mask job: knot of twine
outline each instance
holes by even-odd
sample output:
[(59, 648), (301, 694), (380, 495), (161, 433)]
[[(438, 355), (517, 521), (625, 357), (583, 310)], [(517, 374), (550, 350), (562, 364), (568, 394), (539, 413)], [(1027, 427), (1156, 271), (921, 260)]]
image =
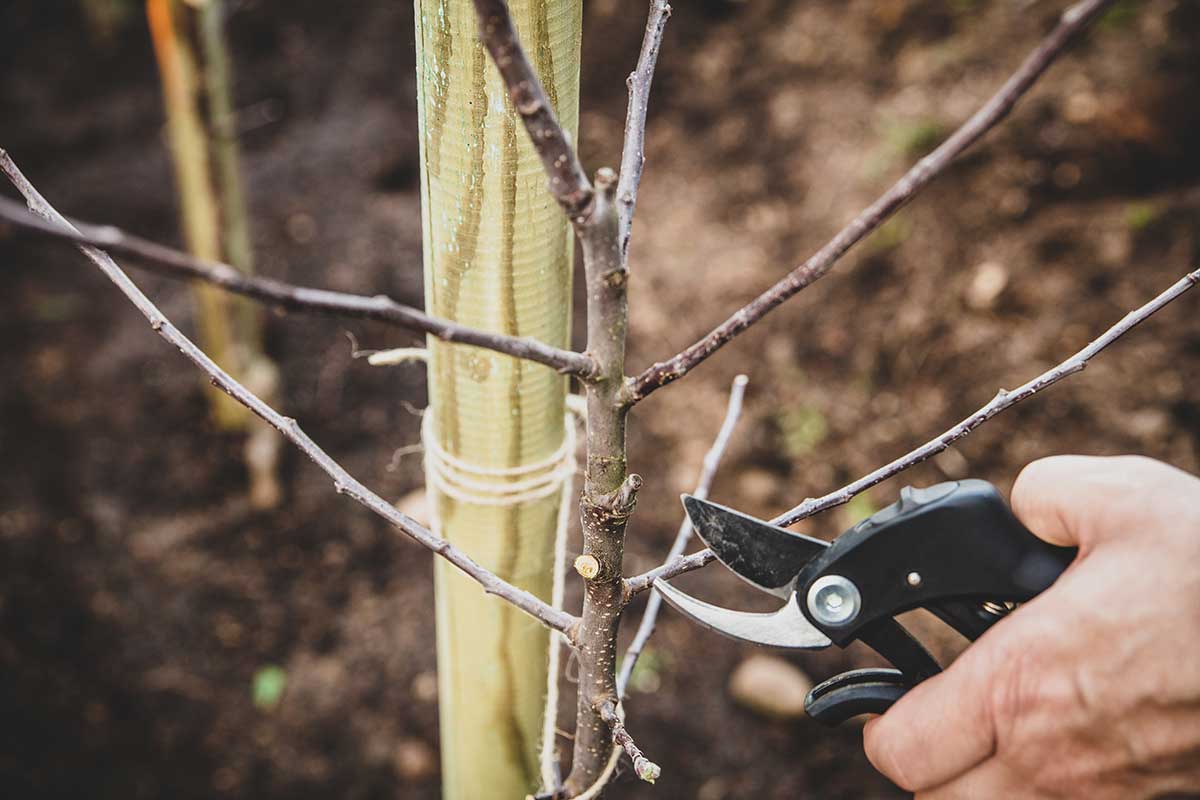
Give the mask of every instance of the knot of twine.
[(427, 482), (439, 492), (460, 502), (488, 506), (511, 506), (548, 497), (562, 491), (564, 483), (570, 480), (576, 472), (575, 449), (575, 428), (570, 412), (566, 415), (563, 440), (560, 446), (545, 458), (523, 465), (501, 468), (480, 466), (466, 461), (448, 452), (437, 442), (433, 414), (427, 412), (422, 420), (421, 439), (424, 450)]

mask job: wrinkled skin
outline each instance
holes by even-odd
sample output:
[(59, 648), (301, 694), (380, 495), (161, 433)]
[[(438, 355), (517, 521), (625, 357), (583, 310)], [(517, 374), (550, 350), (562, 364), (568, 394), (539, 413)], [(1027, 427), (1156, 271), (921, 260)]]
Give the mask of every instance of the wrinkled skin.
[(1040, 798), (1136, 799), (1167, 796), (1200, 797), (1200, 479), (1156, 461), (1134, 456), (1107, 458), (1064, 456), (1035, 461), (1022, 472), (1011, 494), (1014, 512), (1032, 531), (1049, 542), (1080, 547), (1078, 558), (1054, 586), (995, 626), (941, 674), (917, 686), (883, 716), (869, 722), (864, 731), (865, 752), (878, 770), (921, 800)]

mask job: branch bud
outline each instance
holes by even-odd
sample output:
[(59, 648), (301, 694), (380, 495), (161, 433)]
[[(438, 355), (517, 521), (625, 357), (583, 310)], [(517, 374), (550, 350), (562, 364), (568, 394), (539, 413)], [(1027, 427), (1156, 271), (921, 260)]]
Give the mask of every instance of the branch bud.
[(606, 166), (597, 170), (594, 181), (596, 190), (606, 194), (612, 193), (615, 189), (618, 179), (617, 173), (611, 168)]
[(638, 776), (642, 781), (654, 784), (661, 774), (661, 768), (655, 763), (643, 757), (635, 762), (635, 768)]
[(633, 511), (638, 491), (643, 487), (643, 480), (639, 474), (631, 473), (627, 477), (617, 492), (612, 505), (613, 512), (622, 516), (627, 516)]

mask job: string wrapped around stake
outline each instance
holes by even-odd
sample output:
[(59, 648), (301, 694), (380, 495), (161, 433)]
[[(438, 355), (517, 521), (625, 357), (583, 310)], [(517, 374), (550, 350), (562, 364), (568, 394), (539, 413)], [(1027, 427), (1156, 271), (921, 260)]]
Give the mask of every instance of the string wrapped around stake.
[(574, 426), (568, 413), (563, 440), (559, 448), (545, 458), (529, 464), (500, 468), (475, 465), (451, 454), (438, 444), (434, 426), (434, 415), (427, 413), (423, 417), (421, 438), (424, 449), (427, 485), (460, 502), (488, 506), (512, 506), (548, 497), (558, 492), (576, 471)]
[[(500, 468), (475, 465), (449, 453), (438, 443), (433, 414), (427, 412), (423, 415), (421, 434), (427, 487), (462, 503), (499, 507), (510, 507), (560, 494), (555, 539), (551, 606), (562, 609), (565, 583), (566, 544), (576, 469), (576, 417), (584, 417), (585, 407), (580, 398), (569, 395), (564, 420), (564, 436), (560, 447), (543, 459), (524, 465)], [(559, 779), (555, 747), (557, 725), (558, 683), (562, 634), (552, 630), (549, 643), (546, 697), (540, 750), (541, 778), (545, 787), (554, 787)], [(434, 510), (430, 521), (435, 534), (442, 535), (440, 522)], [(405, 361), (415, 357), (406, 353)], [(438, 505), (430, 502), (431, 511)]]
[[(582, 396), (567, 394), (563, 442), (551, 455), (533, 463), (507, 468), (481, 467), (452, 455), (437, 442), (433, 413), (423, 412), (420, 449), (424, 451), (426, 486), (460, 502), (479, 505), (508, 507), (539, 500), (561, 492), (556, 524), (551, 605), (556, 609), (562, 610), (565, 585), (566, 542), (576, 470), (576, 419), (586, 421), (586, 402)], [(557, 727), (558, 677), (563, 634), (552, 630), (549, 643), (546, 696), (539, 756), (543, 789), (555, 789), (560, 780), (555, 748)], [(428, 363), (429, 351), (423, 348), (400, 348), (371, 354), (367, 362), (373, 366), (391, 366), (419, 361)], [(441, 536), (441, 525), (436, 513), (437, 502), (430, 502), (431, 526), (435, 534)], [(617, 759), (615, 749), (604, 775), (610, 775)]]

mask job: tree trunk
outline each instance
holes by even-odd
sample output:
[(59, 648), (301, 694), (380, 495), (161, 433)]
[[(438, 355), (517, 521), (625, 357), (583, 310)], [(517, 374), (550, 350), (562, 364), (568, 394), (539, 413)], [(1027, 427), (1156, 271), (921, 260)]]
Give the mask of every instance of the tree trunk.
[[(415, 0), (416, 15), (426, 307), (433, 314), (504, 334), (534, 337), (559, 347), (569, 345), (572, 239), (569, 225), (546, 188), (546, 176), (479, 38), (471, 0)], [(429, 338), (429, 433), (457, 467), (449, 489), (434, 476), (427, 491), (442, 534), (501, 577), (548, 600), (551, 592), (554, 538), (561, 500), (559, 491), (511, 505), (501, 484), (526, 482), (553, 469), (553, 463), (531, 473), (524, 468), (551, 459), (563, 444), (566, 379), (550, 368), (480, 349), (442, 343)], [(435, 564), (442, 763), (445, 798), (522, 798), (539, 784), (538, 754), (547, 669), (548, 632), (441, 561)], [(581, 0), (514, 0), (509, 6), (560, 120), (573, 136), (577, 129)], [(490, 505), (480, 495), (500, 499)]]

